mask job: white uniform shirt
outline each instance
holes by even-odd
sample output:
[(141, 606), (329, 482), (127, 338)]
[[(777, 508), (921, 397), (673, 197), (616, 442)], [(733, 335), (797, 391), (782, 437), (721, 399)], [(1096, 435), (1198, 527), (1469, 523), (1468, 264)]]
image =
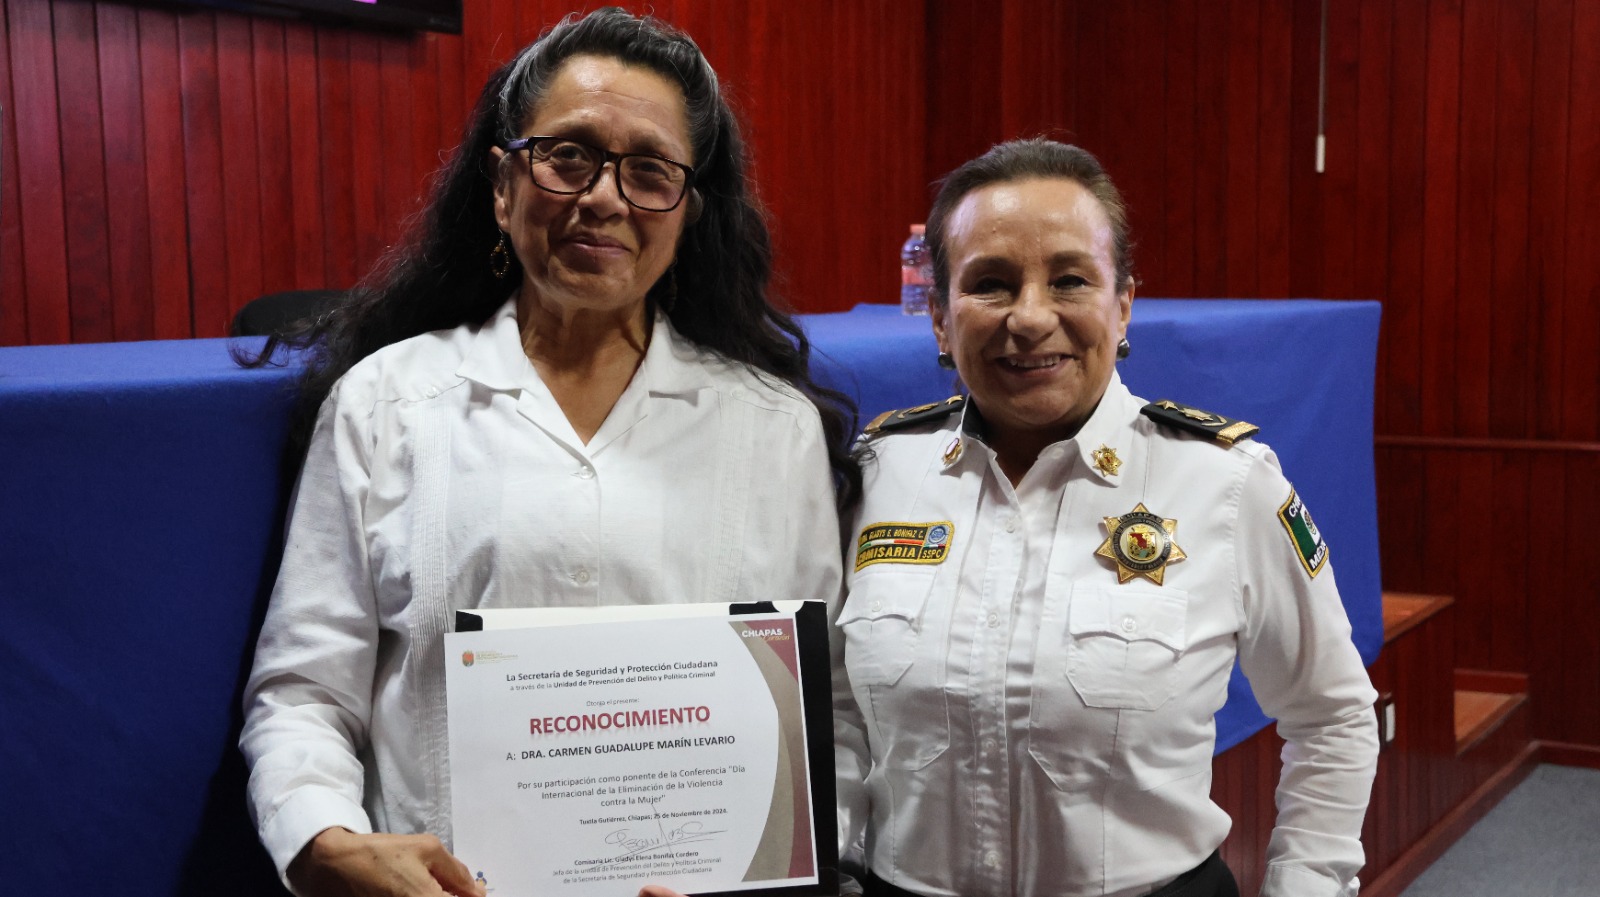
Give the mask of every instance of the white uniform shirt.
[[(874, 439), (853, 540), (874, 524), (949, 525), (947, 552), (937, 564), (878, 561), (847, 572), (848, 597), (840, 615), (849, 685), (837, 698), (841, 836), (846, 859), (903, 888), (929, 895), (1142, 895), (1198, 864), (1223, 842), (1231, 821), (1209, 798), (1216, 712), (1223, 704), (1236, 655), (1261, 703), (1288, 742), (1262, 894), (1327, 897), (1344, 894), (1364, 860), (1359, 836), (1376, 764), (1375, 694), (1354, 645), (1330, 566), (1303, 559), (1278, 513), (1293, 493), (1268, 447), (1248, 440), (1230, 448), (1158, 425), (1139, 414), (1142, 404), (1114, 377), (1103, 399), (1075, 438), (1052, 445), (1013, 490), (986, 444), (962, 428), (962, 414)], [(1188, 557), (1166, 565), (1161, 586), (1141, 576), (1120, 584), (1116, 561), (1095, 554), (1108, 535), (1104, 518), (1126, 515), (1142, 503), (1156, 516), (1176, 520), (1175, 542)], [(1097, 470), (1092, 453), (1104, 445), (1123, 462), (1115, 475)]]
[(580, 606), (787, 598), (837, 601), (840, 577), (837, 520), (820, 420), (814, 406), (795, 391), (690, 343), (658, 315), (643, 363), (594, 437), (584, 445), (523, 353), (512, 301), (483, 326), (424, 335), (387, 347), (350, 369), (324, 403), (299, 484), (282, 565), (246, 692), (242, 747), (251, 766), (249, 799), (258, 829), (280, 872), (316, 833), (329, 827), (450, 836), (443, 642), (458, 608), (516, 606)]

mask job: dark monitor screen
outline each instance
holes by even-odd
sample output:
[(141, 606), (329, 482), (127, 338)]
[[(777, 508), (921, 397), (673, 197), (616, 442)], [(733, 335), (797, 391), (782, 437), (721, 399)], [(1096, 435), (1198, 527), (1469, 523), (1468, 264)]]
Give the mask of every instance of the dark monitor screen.
[(249, 14), (299, 18), (317, 21), (405, 29), (417, 29), (460, 34), (462, 26), (462, 0), (180, 0), (184, 3)]

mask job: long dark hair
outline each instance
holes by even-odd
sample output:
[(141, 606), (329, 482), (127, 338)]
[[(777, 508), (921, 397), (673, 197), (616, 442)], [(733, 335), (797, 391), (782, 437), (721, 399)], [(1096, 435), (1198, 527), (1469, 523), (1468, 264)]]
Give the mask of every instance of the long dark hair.
[(577, 54), (608, 57), (653, 71), (682, 88), (694, 157), (697, 219), (684, 230), (674, 268), (679, 300), (664, 303), (667, 277), (651, 288), (649, 299), (683, 336), (706, 348), (795, 386), (812, 400), (820, 413), (841, 509), (851, 507), (859, 495), (861, 474), (846, 449), (856, 427), (856, 408), (848, 396), (816, 383), (809, 369), (810, 343), (793, 317), (769, 301), (773, 249), (763, 213), (746, 180), (748, 160), (735, 117), (723, 97), (716, 75), (693, 40), (664, 22), (612, 7), (565, 19), (491, 75), (478, 98), (459, 148), (435, 176), (429, 204), (412, 224), (408, 243), (387, 255), (345, 303), (297, 335), (270, 338), (261, 355), (241, 361), (252, 366), (268, 363), (276, 349), (287, 344), (308, 353), (291, 430), (290, 456), (296, 466), (303, 457), (320, 406), (337, 380), (357, 362), (387, 345), (431, 331), (481, 324), (504, 304), (523, 276), (514, 256), (503, 279), (492, 274), (489, 257), (499, 238), (489, 166), (490, 149), (518, 136), (555, 73)]

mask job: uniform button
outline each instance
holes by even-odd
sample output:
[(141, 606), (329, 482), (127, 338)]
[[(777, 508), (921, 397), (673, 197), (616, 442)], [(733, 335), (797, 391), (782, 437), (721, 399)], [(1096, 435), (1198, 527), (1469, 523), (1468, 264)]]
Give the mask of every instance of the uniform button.
[(575, 572), (574, 579), (581, 584), (585, 584), (589, 582), (591, 578), (590, 572), (584, 568), (580, 568)]
[(996, 743), (994, 739), (989, 739), (985, 738), (982, 743), (982, 747), (985, 753), (993, 753), (996, 749)]
[(439, 395), (439, 391), (437, 387), (430, 387), (425, 390), (426, 397), (430, 398), (434, 398)]
[(989, 850), (984, 854), (983, 861), (985, 865), (991, 868), (999, 867), (1000, 862), (1000, 857), (998, 852), (994, 850)]
[(1015, 533), (1019, 524), (1018, 518), (1014, 516), (1006, 520), (1005, 531), (1008, 533)]
[(881, 601), (874, 601), (870, 606), (870, 612), (876, 613), (882, 610), (882, 605)]
[(592, 479), (595, 475), (595, 471), (590, 467), (584, 466), (574, 473), (575, 476), (581, 479)]
[(743, 398), (748, 392), (742, 387), (736, 387), (730, 391), (730, 396), (734, 398)]
[(1131, 617), (1126, 617), (1122, 620), (1121, 627), (1125, 633), (1133, 633), (1137, 631), (1138, 627), (1137, 621)]
[(990, 628), (999, 627), (1001, 620), (1000, 615), (997, 613), (990, 613), (987, 618), (987, 623)]

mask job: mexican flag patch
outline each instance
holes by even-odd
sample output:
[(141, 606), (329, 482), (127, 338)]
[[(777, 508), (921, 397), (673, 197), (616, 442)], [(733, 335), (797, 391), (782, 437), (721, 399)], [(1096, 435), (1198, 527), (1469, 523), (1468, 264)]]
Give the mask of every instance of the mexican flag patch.
[(1291, 488), (1291, 494), (1279, 510), (1277, 516), (1291, 539), (1301, 563), (1309, 575), (1314, 578), (1326, 564), (1329, 549), (1304, 504), (1295, 491)]

